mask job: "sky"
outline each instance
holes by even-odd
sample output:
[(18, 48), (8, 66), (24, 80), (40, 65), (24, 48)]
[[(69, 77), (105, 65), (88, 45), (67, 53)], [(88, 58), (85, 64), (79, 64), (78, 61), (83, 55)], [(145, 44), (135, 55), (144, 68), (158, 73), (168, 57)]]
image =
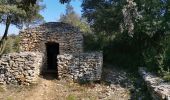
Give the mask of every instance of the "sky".
[[(55, 22), (59, 20), (60, 16), (60, 15), (65, 13), (65, 10), (66, 4), (62, 4), (58, 1), (60, 0), (43, 0), (43, 4), (47, 5), (46, 6), (46, 8), (42, 11), (40, 12), (43, 16), (46, 22)], [(72, 0), (71, 4), (74, 8), (75, 12), (80, 15), (81, 15), (81, 9), (82, 11), (81, 6), (81, 0)], [(18, 29), (13, 25), (11, 25), (9, 29), (9, 33), (12, 34), (17, 34), (19, 33), (19, 29)], [(2, 33), (3, 35), (5, 28), (4, 30), (5, 26), (2, 24), (0, 24), (0, 34), (2, 37)]]

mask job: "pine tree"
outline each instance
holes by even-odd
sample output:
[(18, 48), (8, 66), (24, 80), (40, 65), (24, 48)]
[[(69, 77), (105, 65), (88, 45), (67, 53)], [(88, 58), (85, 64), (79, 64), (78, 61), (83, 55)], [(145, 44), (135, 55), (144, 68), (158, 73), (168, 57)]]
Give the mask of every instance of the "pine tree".
[(89, 26), (85, 19), (80, 17), (77, 13), (76, 15), (76, 12), (75, 12), (73, 7), (68, 3), (66, 6), (66, 13), (61, 15), (59, 21), (66, 23), (68, 23), (74, 26), (79, 27), (81, 31), (85, 33), (89, 33), (91, 31)]
[(4, 24), (5, 24), (5, 30), (3, 35), (0, 41), (0, 54), (1, 56), (3, 52), (5, 47), (8, 33), (8, 30), (11, 24), (14, 25), (19, 28), (23, 28), (21, 27), (25, 24), (24, 23), (34, 22), (32, 21), (41, 20), (43, 17), (39, 14), (39, 10), (40, 11), (42, 7), (39, 3), (41, 1), (37, 0), (37, 2), (36, 3), (30, 0), (26, 1), (28, 0), (0, 0), (0, 22)]

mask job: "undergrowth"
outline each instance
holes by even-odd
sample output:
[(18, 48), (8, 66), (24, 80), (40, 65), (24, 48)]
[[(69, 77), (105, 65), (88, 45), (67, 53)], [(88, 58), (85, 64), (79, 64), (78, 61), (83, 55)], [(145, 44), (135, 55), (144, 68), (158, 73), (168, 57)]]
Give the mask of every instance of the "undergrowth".
[(170, 82), (170, 73), (165, 73), (165, 75), (163, 77), (164, 80)]
[(131, 94), (131, 99), (134, 100), (152, 100), (152, 98), (150, 94), (144, 81), (140, 76), (134, 73), (130, 73), (129, 75), (128, 73), (128, 78), (131, 80), (133, 87), (130, 88)]
[(0, 85), (0, 92), (5, 92), (4, 88)]
[(76, 100), (76, 97), (74, 95), (70, 94), (67, 98), (67, 100)]

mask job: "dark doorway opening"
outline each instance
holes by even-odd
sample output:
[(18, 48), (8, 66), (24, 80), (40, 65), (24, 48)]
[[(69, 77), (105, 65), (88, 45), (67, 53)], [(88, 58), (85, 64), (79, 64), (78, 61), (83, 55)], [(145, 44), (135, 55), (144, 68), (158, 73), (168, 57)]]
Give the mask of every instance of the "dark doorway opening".
[(47, 72), (51, 74), (55, 74), (55, 77), (57, 73), (57, 79), (58, 77), (58, 66), (57, 68), (58, 65), (57, 56), (59, 53), (59, 44), (58, 43), (51, 42), (47, 43), (46, 43), (47, 57)]

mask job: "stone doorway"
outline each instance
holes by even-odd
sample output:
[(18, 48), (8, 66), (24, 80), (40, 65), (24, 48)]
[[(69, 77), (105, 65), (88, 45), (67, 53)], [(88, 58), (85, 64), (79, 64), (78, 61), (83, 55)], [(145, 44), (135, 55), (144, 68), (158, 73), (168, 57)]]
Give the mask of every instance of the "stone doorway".
[(47, 58), (47, 72), (51, 73), (52, 74), (53, 73), (57, 74), (57, 79), (58, 77), (58, 65), (57, 56), (59, 53), (59, 43), (52, 42), (48, 42), (47, 44), (46, 42), (46, 46)]

